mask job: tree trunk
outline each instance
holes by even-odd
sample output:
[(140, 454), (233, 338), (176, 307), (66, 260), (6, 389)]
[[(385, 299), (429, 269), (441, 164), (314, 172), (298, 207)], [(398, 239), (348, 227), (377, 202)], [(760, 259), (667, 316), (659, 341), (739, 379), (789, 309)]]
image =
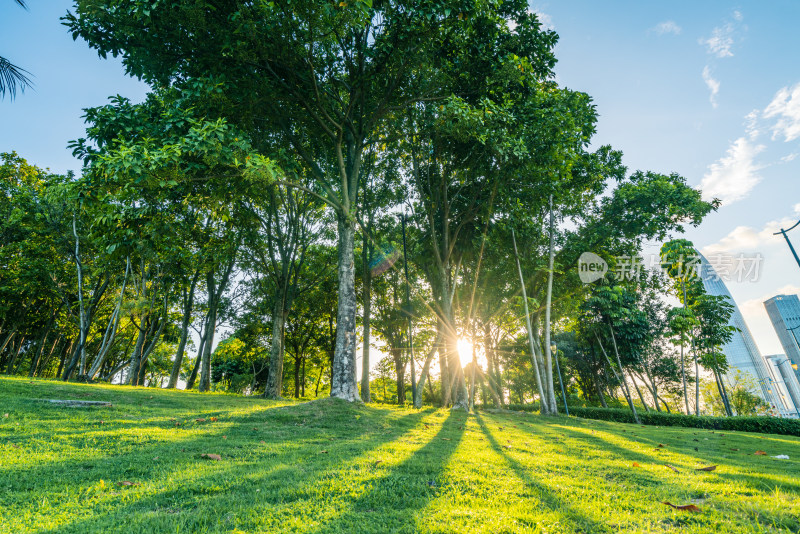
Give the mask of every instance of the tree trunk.
[(190, 325), (196, 287), (200, 274), (200, 269), (197, 269), (192, 279), (183, 311), (183, 317), (181, 329), (181, 336), (173, 364), (168, 384), (166, 389), (171, 389), (176, 387), (180, 376), (180, 372), (187, 342)]
[(212, 300), (207, 318), (206, 333), (206, 340), (203, 347), (203, 351), (200, 355), (200, 378), (198, 392), (206, 392), (210, 390), (210, 367), (211, 351), (215, 334), (217, 311), (217, 300), (214, 288), (213, 274), (209, 274), (209, 291), (212, 296)]
[(523, 301), (526, 325), (531, 354), (531, 359), (534, 371), (537, 388), (540, 399), (540, 410), (542, 414), (549, 414), (549, 402), (544, 390), (538, 362), (537, 360), (532, 329), (528, 307), (525, 283), (521, 268), (514, 231), (512, 227), (512, 239), (519, 278), (520, 282)]
[(265, 389), (264, 397), (274, 399), (281, 399), (282, 387), (284, 356), (284, 322), (286, 317), (284, 314), (284, 302), (283, 297), (284, 293), (282, 288), (278, 288), (275, 297), (275, 303), (273, 311), (272, 333), (269, 366), (269, 372)]
[(398, 400), (398, 404), (403, 405), (405, 402), (405, 364), (402, 360), (402, 348), (392, 348), (395, 363), (396, 379), (397, 392)]
[[(628, 389), (624, 375), (620, 376), (613, 367), (599, 337), (595, 334), (601, 349), (608, 363), (610, 368), (617, 379), (620, 382), (621, 388), (628, 404), (634, 416), (635, 423), (640, 424), (640, 421)], [(624, 370), (621, 364), (618, 353), (616, 350), (616, 345), (614, 342), (616, 359), (620, 368), (620, 372), (624, 373)], [(612, 331), (612, 340), (613, 338), (613, 329)]]
[(355, 348), (357, 339), (356, 334), (356, 304), (354, 278), (354, 226), (347, 213), (338, 213), (338, 293), (337, 328), (336, 344), (332, 368), (331, 396), (352, 402), (360, 400), (356, 379), (356, 359)]
[(294, 356), (294, 398), (300, 398), (300, 376), (301, 358)]
[(416, 385), (417, 389), (414, 399), (414, 406), (417, 410), (422, 407), (423, 390), (427, 379), (432, 361), (435, 354), (440, 348), (440, 339), (437, 333), (437, 338), (434, 342), (429, 352), (426, 356), (419, 378)]
[(553, 368), (551, 341), (551, 312), (552, 296), (554, 261), (554, 225), (553, 202), (552, 194), (550, 195), (549, 202), (550, 213), (549, 216), (549, 252), (548, 275), (545, 316), (544, 341), (544, 362), (545, 374), (544, 378), (546, 386), (545, 389), (548, 399), (549, 405), (549, 412), (552, 414), (558, 414), (557, 404), (554, 391)]
[(362, 366), (361, 389), (361, 400), (366, 403), (371, 402), (370, 393), (370, 379), (369, 375), (370, 367), (370, 349), (371, 305), (371, 273), (370, 264), (372, 257), (372, 247), (369, 241), (369, 236), (364, 231), (362, 252), (363, 276), (362, 301), (363, 311), (362, 325), (363, 331)]

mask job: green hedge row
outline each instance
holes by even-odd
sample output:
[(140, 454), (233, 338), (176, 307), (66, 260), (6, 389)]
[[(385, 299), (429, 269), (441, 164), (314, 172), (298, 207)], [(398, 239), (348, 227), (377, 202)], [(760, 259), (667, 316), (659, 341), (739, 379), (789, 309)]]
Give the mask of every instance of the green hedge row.
[[(718, 417), (689, 415), (650, 411), (652, 412), (639, 412), (639, 418), (644, 425), (669, 426), (676, 426), (717, 430), (738, 431), (800, 436), (800, 420), (765, 416), (753, 417)], [(594, 419), (628, 423), (634, 423), (633, 415), (629, 410), (610, 408), (576, 407), (570, 409), (570, 415), (590, 419)]]

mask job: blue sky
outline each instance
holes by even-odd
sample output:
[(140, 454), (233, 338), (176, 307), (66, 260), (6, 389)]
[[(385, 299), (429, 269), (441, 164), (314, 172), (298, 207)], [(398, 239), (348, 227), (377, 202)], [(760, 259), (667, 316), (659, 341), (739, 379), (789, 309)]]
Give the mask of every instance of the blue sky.
[[(760, 302), (778, 292), (800, 292), (800, 269), (794, 263), (784, 242), (770, 233), (800, 220), (800, 139), (800, 31), (800, 2), (610, 2), (564, 0), (532, 3), (531, 8), (559, 33), (557, 76), (560, 83), (593, 96), (600, 116), (596, 144), (609, 144), (623, 151), (629, 168), (682, 174), (693, 185), (724, 200), (723, 207), (686, 236), (708, 255), (762, 254), (758, 280), (728, 283), (763, 353), (782, 352)], [(0, 151), (15, 150), (32, 163), (59, 172), (80, 169), (66, 148), (68, 141), (83, 135), (82, 108), (104, 104), (109, 95), (119, 94), (141, 101), (147, 87), (125, 76), (117, 59), (102, 60), (81, 41), (75, 43), (58, 20), (72, 4), (61, 0), (29, 0), (29, 12), (7, 0), (0, 3), (0, 54), (32, 72), (36, 86), (13, 100), (0, 99)], [(800, 248), (800, 228), (793, 235)]]

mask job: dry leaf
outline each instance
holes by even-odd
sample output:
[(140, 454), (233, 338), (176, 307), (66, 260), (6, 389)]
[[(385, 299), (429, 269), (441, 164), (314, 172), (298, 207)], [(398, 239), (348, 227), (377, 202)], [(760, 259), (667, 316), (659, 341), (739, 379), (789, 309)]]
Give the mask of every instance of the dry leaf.
[(634, 467), (641, 467), (639, 463), (637, 462), (633, 462), (632, 465)]
[(218, 420), (217, 417), (212, 417), (211, 416), (210, 421), (215, 422)]
[(263, 444), (264, 443), (266, 442), (263, 440), (258, 441)]
[(4, 413), (4, 417), (7, 418), (9, 417), (9, 413)]
[(227, 439), (227, 437), (228, 436), (224, 435), (223, 434), (222, 439)]
[(665, 468), (666, 467), (670, 469), (676, 473), (680, 472), (678, 470), (678, 469), (673, 466), (669, 465), (670, 464), (665, 464)]
[(221, 460), (221, 456), (217, 454), (209, 453), (207, 454), (201, 454), (201, 457), (206, 458), (212, 460), (219, 461)]
[(195, 422), (202, 423), (200, 422), (204, 422), (207, 420), (203, 418), (199, 418), (195, 420), (197, 421)]
[(139, 485), (139, 483), (136, 483), (129, 481), (126, 480), (124, 481), (117, 482), (117, 485), (122, 486), (132, 486)]
[(328, 452), (327, 450), (323, 450), (318, 453), (320, 454), (327, 454)]
[(693, 512), (697, 513), (701, 511), (700, 508), (693, 504), (683, 505), (676, 505), (671, 503), (667, 501), (663, 501), (662, 503), (671, 507), (678, 510), (685, 511)]
[(766, 452), (761, 450), (757, 450), (754, 454), (755, 455), (766, 456), (767, 454)]
[(661, 448), (665, 447), (665, 445), (660, 443), (657, 446), (657, 448)]
[(382, 463), (382, 460), (378, 460), (373, 463), (373, 467), (375, 467), (381, 463)]
[(16, 449), (20, 449), (20, 446), (16, 445), (18, 444), (10, 443), (11, 446)]
[(731, 451), (739, 451), (739, 449), (737, 448), (732, 448)]
[(717, 466), (715, 465), (705, 467), (701, 468), (694, 469), (697, 471), (706, 471), (708, 472), (716, 470)]

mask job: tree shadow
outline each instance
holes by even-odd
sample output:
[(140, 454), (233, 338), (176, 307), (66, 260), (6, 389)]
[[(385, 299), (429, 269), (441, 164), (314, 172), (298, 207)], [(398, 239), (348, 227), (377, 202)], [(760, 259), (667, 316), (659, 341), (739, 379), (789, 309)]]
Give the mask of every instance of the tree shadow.
[[(223, 461), (204, 464), (205, 472), (200, 476), (193, 472), (198, 466), (200, 446), (187, 444), (187, 458), (170, 466), (166, 472), (160, 471), (147, 460), (150, 455), (159, 454), (159, 447), (148, 448), (131, 461), (144, 463), (139, 481), (154, 473), (160, 481), (154, 484), (162, 487), (167, 479), (167, 489), (101, 506), (101, 510), (72, 523), (55, 528), (49, 532), (79, 532), (115, 530), (114, 520), (124, 516), (130, 520), (126, 527), (146, 531), (229, 531), (240, 522), (252, 523), (254, 515), (264, 518), (255, 526), (249, 523), (248, 528), (264, 529), (271, 516), (286, 519), (287, 514), (280, 511), (288, 504), (308, 501), (308, 514), (318, 513), (312, 501), (319, 498), (319, 492), (348, 476), (348, 471), (363, 469), (367, 457), (390, 442), (410, 436), (431, 412), (389, 412), (390, 424), (380, 428), (366, 428), (355, 417), (377, 415), (379, 424), (387, 415), (387, 411), (367, 408), (346, 408), (341, 411), (355, 421), (330, 428), (328, 424), (314, 426), (307, 408), (287, 409), (286, 417), (307, 421), (307, 428), (296, 430), (295, 442), (286, 444), (282, 438), (270, 443), (255, 443), (252, 450), (242, 448), (223, 453)], [(247, 503), (247, 513), (243, 519), (238, 517), (230, 511), (242, 506)], [(117, 465), (112, 458), (100, 470)], [(249, 426), (252, 422), (252, 417), (243, 417)], [(146, 491), (147, 482), (142, 482), (142, 489)]]
[(521, 464), (510, 455), (503, 448), (491, 432), (480, 415), (476, 415), (476, 419), (492, 450), (504, 460), (514, 473), (536, 496), (540, 502), (555, 512), (573, 528), (575, 532), (581, 532), (589, 534), (609, 533), (613, 531), (610, 527), (597, 522), (588, 517), (564, 500), (556, 496), (551, 488), (539, 481), (535, 480)]

